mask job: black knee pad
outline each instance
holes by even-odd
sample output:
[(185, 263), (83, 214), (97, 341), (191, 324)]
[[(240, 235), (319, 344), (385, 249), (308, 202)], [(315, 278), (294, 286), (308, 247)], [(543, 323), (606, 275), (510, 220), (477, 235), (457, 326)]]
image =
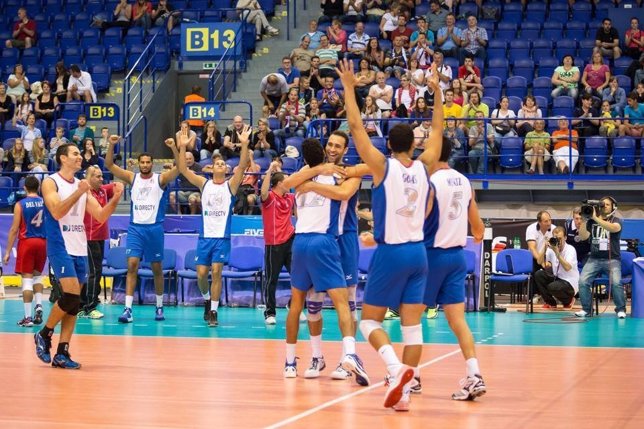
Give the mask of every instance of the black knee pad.
[(68, 314), (73, 316), (77, 315), (80, 309), (80, 296), (78, 295), (68, 293), (64, 293), (62, 297), (58, 300), (58, 304), (60, 308)]

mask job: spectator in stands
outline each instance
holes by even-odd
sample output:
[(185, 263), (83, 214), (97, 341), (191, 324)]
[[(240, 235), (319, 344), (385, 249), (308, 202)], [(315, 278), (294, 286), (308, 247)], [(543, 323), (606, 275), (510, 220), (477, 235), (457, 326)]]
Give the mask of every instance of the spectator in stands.
[(486, 29), (478, 26), (478, 22), (476, 16), (469, 16), (467, 20), (468, 26), (462, 33), (462, 42), (461, 44), (462, 48), (460, 53), (462, 62), (468, 53), (472, 55), (485, 61), (486, 55), (485, 48), (488, 42), (488, 37)]
[(630, 21), (630, 27), (625, 33), (625, 54), (635, 60), (639, 59), (642, 53), (644, 53), (644, 33), (639, 28), (639, 21), (637, 17), (632, 17)]
[(434, 33), (428, 29), (428, 25), (426, 20), (424, 16), (419, 16), (416, 21), (417, 30), (412, 33), (410, 37), (409, 46), (411, 48), (415, 48), (420, 34), (424, 34), (426, 39), (427, 44), (433, 48), (435, 45), (435, 38)]
[(544, 175), (544, 164), (549, 161), (551, 156), (550, 152), (551, 136), (545, 129), (545, 120), (539, 119), (534, 122), (534, 130), (527, 133), (524, 140), (525, 158), (529, 166), (528, 174), (535, 174), (536, 171), (539, 175)]
[[(201, 94), (201, 87), (198, 85), (194, 85), (191, 90), (191, 93), (185, 96), (183, 101), (184, 105), (188, 103), (195, 102), (199, 103), (207, 101)], [(204, 125), (204, 121), (200, 119), (191, 119), (187, 121), (190, 127), (198, 131), (202, 130)], [(191, 150), (190, 148), (186, 150)]]
[(604, 88), (608, 86), (609, 80), (611, 73), (609, 67), (603, 62), (602, 55), (598, 52), (594, 52), (592, 55), (592, 63), (585, 66), (581, 80), (584, 92), (591, 95), (601, 98), (601, 94)]
[(436, 36), (440, 29), (447, 25), (447, 17), (449, 13), (448, 11), (440, 7), (440, 3), (436, 0), (432, 0), (430, 3), (430, 11), (428, 12), (427, 19), (428, 27)]
[(305, 108), (308, 108), (310, 102), (315, 96), (316, 91), (310, 86), (310, 78), (304, 75), (300, 80), (298, 91), (298, 97), (301, 103), (303, 104)]
[(455, 26), (456, 19), (454, 13), (448, 13), (446, 17), (446, 25), (438, 30), (436, 37), (436, 45), (442, 51), (444, 55), (449, 57), (460, 58), (460, 47), (462, 44), (462, 30)]
[(431, 108), (429, 107), (426, 99), (420, 96), (416, 96), (413, 107), (410, 111), (409, 118), (412, 119), (418, 119), (412, 123), (412, 126), (417, 126), (421, 122), (427, 118), (431, 118)]
[(334, 86), (334, 79), (328, 76), (325, 80), (325, 86), (317, 92), (316, 97), (320, 102), (320, 110), (325, 113), (327, 118), (336, 118), (337, 113), (343, 104), (342, 102), (343, 96), (342, 92), (335, 89)]
[(365, 19), (364, 11), (365, 9), (364, 0), (343, 0), (343, 11), (342, 22), (344, 23), (363, 22)]
[(598, 135), (600, 122), (598, 119), (599, 117), (599, 112), (593, 106), (593, 97), (587, 93), (582, 95), (581, 100), (581, 106), (576, 108), (573, 115), (576, 119), (572, 120), (572, 125), (576, 128), (580, 137), (583, 138)]
[(410, 46), (410, 39), (413, 33), (412, 29), (407, 26), (407, 18), (402, 14), (398, 16), (398, 21), (396, 29), (392, 30), (390, 36), (391, 40), (395, 40), (399, 36), (402, 40), (402, 44), (404, 49), (408, 50)]
[(222, 138), (221, 134), (218, 129), (215, 121), (208, 121), (205, 126), (203, 133), (202, 131), (201, 139), (200, 160), (211, 159), (214, 154), (219, 154), (222, 146)]
[[(326, 114), (320, 110), (319, 106), (319, 102), (316, 98), (312, 98), (309, 105), (306, 109), (306, 119), (304, 125), (305, 129), (308, 129), (309, 124), (314, 121), (319, 120), (326, 119)], [(317, 129), (320, 135), (324, 135), (326, 134), (324, 125), (318, 125)]]
[(348, 38), (347, 49), (347, 54), (348, 58), (352, 59), (357, 58), (362, 58), (367, 49), (370, 38), (364, 31), (364, 22), (357, 22), (355, 25), (355, 32), (350, 34)]
[(542, 117), (542, 113), (540, 109), (537, 105), (534, 96), (530, 95), (526, 95), (523, 100), (522, 106), (517, 115), (518, 119), (516, 125), (517, 132), (520, 137), (525, 137), (527, 133), (534, 130), (534, 119), (540, 118)]
[(394, 94), (393, 87), (386, 83), (386, 77), (384, 72), (378, 72), (376, 76), (376, 85), (372, 85), (369, 91), (369, 95), (373, 97), (381, 112), (382, 118), (388, 118), (391, 116), (392, 106), (392, 99)]
[(400, 12), (400, 5), (397, 3), (392, 3), (390, 7), (384, 15), (382, 15), (379, 26), (381, 38), (391, 40), (391, 32), (397, 28), (398, 24), (398, 19)]
[(237, 115), (233, 119), (233, 123), (227, 127), (224, 133), (224, 137), (223, 146), (220, 150), (223, 159), (226, 160), (233, 157), (239, 158), (241, 150), (241, 143), (238, 137), (238, 132), (241, 136), (242, 131), (246, 129), (242, 116)]
[(159, 0), (157, 6), (153, 8), (152, 12), (150, 16), (152, 26), (165, 26), (169, 34), (180, 17), (180, 11), (175, 11), (173, 6), (166, 0)]
[(460, 79), (453, 79), (450, 85), (450, 89), (452, 89), (454, 97), (454, 103), (463, 106), (467, 105), (469, 101), (469, 97), (467, 93), (463, 89)]
[(30, 48), (35, 45), (36, 39), (36, 22), (28, 18), (26, 9), (22, 7), (18, 9), (17, 15), (18, 19), (14, 24), (11, 39), (6, 40), (5, 44), (6, 48), (20, 48), (18, 49)]
[(42, 136), (41, 130), (35, 127), (35, 123), (36, 119), (34, 114), (30, 113), (27, 117), (25, 123), (26, 125), (17, 124), (15, 115), (13, 120), (13, 126), (19, 129), (21, 133), (21, 139), (24, 147), (28, 152), (32, 149), (34, 140), (37, 138), (41, 138)]
[(81, 166), (82, 170), (86, 170), (90, 166), (98, 165), (98, 156), (96, 152), (94, 141), (90, 138), (86, 138), (83, 143), (83, 149), (81, 152), (82, 162)]
[(22, 121), (20, 122), (26, 123), (28, 117), (33, 111), (33, 106), (31, 102), (29, 94), (25, 92), (21, 95), (20, 99), (16, 101), (16, 104), (14, 112), (14, 118), (18, 121)]
[(556, 226), (552, 224), (551, 214), (544, 210), (537, 213), (536, 222), (532, 223), (526, 228), (525, 239), (533, 258), (533, 273), (542, 268), (542, 267), (538, 262), (540, 252), (544, 247), (549, 239), (552, 235)]
[(320, 58), (316, 55), (314, 55), (311, 60), (311, 67), (309, 71), (310, 85), (316, 92), (320, 90), (324, 85), (326, 79), (322, 77), (320, 73)]
[(127, 34), (127, 29), (131, 26), (132, 12), (132, 6), (126, 2), (128, 0), (120, 0), (113, 12), (112, 21), (105, 21), (99, 17), (95, 16), (91, 25), (92, 26), (97, 27), (103, 30), (117, 27), (122, 28), (123, 35)]
[(265, 76), (260, 83), (260, 93), (264, 101), (264, 105), (268, 107), (270, 114), (275, 114), (285, 100), (289, 90), (289, 86), (284, 76), (278, 73), (272, 73)]
[(637, 93), (631, 92), (627, 97), (627, 105), (624, 111), (624, 120), (622, 125), (620, 125), (619, 132), (620, 136), (629, 136), (637, 138), (644, 136), (644, 104), (637, 103)]
[(69, 143), (69, 140), (64, 136), (65, 130), (63, 127), (59, 126), (55, 128), (55, 136), (51, 138), (49, 145), (49, 157), (55, 161), (55, 155), (58, 147), (63, 145)]
[[(439, 85), (443, 91), (443, 92), (450, 88), (450, 84), (452, 80), (453, 76), (452, 67), (444, 63), (444, 55), (440, 50), (436, 50), (433, 55), (433, 60), (436, 65), (436, 69), (439, 76)], [(430, 78), (432, 74), (431, 67), (426, 74), (426, 78)]]
[(58, 104), (58, 100), (56, 96), (51, 93), (51, 85), (45, 80), (42, 84), (42, 88), (43, 92), (36, 97), (35, 108), (36, 118), (45, 120), (47, 122), (47, 126), (50, 127), (53, 121), (55, 109)]
[(421, 33), (418, 37), (416, 45), (410, 53), (411, 59), (415, 59), (418, 63), (418, 67), (424, 70), (428, 70), (431, 63), (431, 59), (435, 52), (426, 38), (425, 34)]
[(620, 121), (613, 118), (622, 115), (617, 115), (611, 108), (611, 104), (607, 101), (603, 101), (601, 105), (601, 109), (600, 116), (601, 120), (599, 130), (599, 135), (603, 137), (607, 137), (612, 138), (617, 137), (619, 128)]
[(151, 2), (144, 0), (136, 0), (136, 1), (132, 8), (132, 25), (142, 27), (146, 30), (151, 27), (152, 19), (152, 15), (153, 11)]
[(192, 152), (194, 159), (199, 159), (199, 153), (196, 142), (197, 136), (196, 132), (192, 130), (187, 120), (180, 121), (180, 129), (176, 132), (175, 137), (175, 141), (186, 141), (186, 152)]
[(458, 77), (461, 82), (461, 86), (466, 93), (471, 97), (472, 93), (477, 93), (482, 98), (483, 88), (480, 69), (474, 64), (474, 58), (471, 54), (467, 54), (463, 61), (463, 65), (458, 68)]
[(385, 53), (382, 49), (380, 45), (379, 40), (375, 37), (369, 38), (369, 40), (366, 52), (365, 51), (364, 58), (369, 60), (371, 66), (376, 72), (380, 71), (384, 71), (384, 57)]
[(417, 89), (418, 93), (418, 97), (429, 97), (428, 89), (426, 83), (425, 70), (421, 69), (419, 66), (418, 60), (412, 56), (409, 62), (409, 68), (407, 74), (410, 78), (411, 84)]
[(458, 160), (460, 158), (464, 155), (463, 148), (467, 143), (464, 131), (458, 126), (457, 117), (451, 116), (445, 116), (446, 120), (446, 124), (443, 133), (445, 137), (451, 139), (452, 143), (452, 149), (448, 160), (448, 164), (451, 168), (455, 168)]
[(491, 118), (491, 123), (494, 128), (495, 142), (497, 150), (501, 147), (501, 140), (505, 137), (513, 137), (518, 135), (515, 130), (516, 120), (516, 113), (509, 108), (509, 97), (503, 96), (500, 101), (497, 108), (492, 111)]
[(310, 69), (311, 65), (311, 60), (315, 53), (310, 47), (311, 39), (308, 34), (303, 36), (300, 42), (300, 45), (292, 50), (290, 54), (291, 63), (293, 64), (296, 69), (300, 71), (301, 76), (305, 76), (309, 74)]
[[(233, 210), (235, 214), (244, 215), (254, 214), (258, 209), (257, 204), (257, 197), (259, 174), (261, 170), (260, 166), (254, 162), (254, 158), (253, 151), (249, 151), (248, 154), (250, 163), (249, 164), (244, 172), (242, 182), (237, 191), (236, 200)], [(240, 167), (238, 164), (233, 170), (233, 175)]]
[(346, 32), (342, 27), (341, 19), (334, 19), (331, 24), (327, 29), (326, 34), (328, 38), (330, 48), (338, 52), (338, 57), (341, 57), (344, 52), (346, 51), (346, 47), (348, 36)]
[(462, 111), (462, 107), (454, 102), (454, 90), (451, 88), (446, 89), (444, 94), (445, 100), (443, 106), (444, 117), (446, 118), (451, 117), (455, 118), (459, 118), (463, 117)]
[[(190, 214), (196, 214), (200, 212), (201, 200), (200, 190), (189, 181), (184, 175), (180, 174), (177, 179), (178, 190), (169, 192), (169, 201), (172, 211), (176, 213), (182, 213), (182, 208), (188, 206)], [(195, 162), (194, 154), (186, 150), (185, 154), (186, 168), (196, 174), (199, 174), (203, 171), (201, 165)], [(166, 164), (164, 168), (172, 168), (172, 164)]]
[[(293, 88), (288, 93), (287, 101), (280, 108), (278, 116), (280, 120), (280, 124), (281, 128), (277, 134), (283, 139), (294, 136), (304, 137), (306, 131), (303, 124), (306, 118), (305, 115), (306, 111), (304, 105), (299, 98), (299, 93), (297, 89)], [(264, 144), (260, 149), (265, 151), (271, 149), (276, 153), (275, 142), (268, 141), (270, 148)], [(266, 135), (267, 124), (259, 123), (260, 131)], [(255, 152), (255, 157), (269, 156), (269, 154)], [(274, 155), (270, 153), (271, 159)]]
[(343, 0), (321, 0), (321, 5), (323, 14), (318, 20), (319, 23), (331, 22), (334, 19), (338, 19), (343, 16), (344, 9)]
[(579, 236), (579, 230), (581, 226), (582, 219), (581, 212), (581, 207), (578, 206), (573, 209), (572, 214), (572, 219), (568, 219), (565, 223), (566, 237), (566, 242), (577, 250), (578, 267), (581, 268), (587, 261), (590, 250), (590, 240), (582, 240)]
[(262, 32), (271, 36), (275, 36), (279, 34), (279, 30), (276, 28), (270, 25), (261, 6), (257, 0), (237, 0), (236, 8), (239, 12), (241, 18), (256, 26), (256, 39), (257, 41), (261, 40)]
[(425, 141), (429, 136), (431, 132), (431, 118), (427, 113), (426, 116), (421, 118), (423, 119), (418, 126), (415, 126), (413, 130), (414, 136), (414, 151), (411, 159), (415, 159), (423, 153), (425, 149)]
[(644, 103), (644, 81), (640, 81), (642, 82), (638, 82), (636, 88), (635, 92), (636, 92), (638, 98), (637, 99), (638, 103)]
[(79, 66), (74, 64), (70, 66), (71, 75), (69, 79), (67, 90), (67, 96), (66, 100), (69, 101), (77, 100), (89, 103), (95, 103), (97, 99), (92, 83), (92, 78), (89, 72), (83, 71), (80, 70)]
[(565, 117), (559, 117), (558, 122), (559, 128), (552, 133), (552, 140), (553, 150), (552, 154), (557, 172), (563, 174), (567, 174), (575, 169), (578, 159), (578, 135), (577, 131), (571, 128), (568, 121)]
[(356, 74), (359, 80), (356, 86), (357, 91), (359, 96), (364, 99), (368, 94), (371, 86), (375, 83), (376, 79), (376, 72), (371, 68), (368, 60), (363, 58), (359, 62), (358, 71)]
[(16, 64), (13, 69), (13, 73), (8, 76), (7, 82), (8, 88), (6, 93), (11, 97), (14, 103), (17, 103), (20, 99), (22, 95), (30, 90), (30, 85), (29, 81), (24, 72), (24, 67), (20, 64)]
[(403, 38), (397, 36), (393, 41), (392, 49), (391, 49), (386, 52), (384, 61), (385, 71), (387, 78), (393, 74), (397, 79), (400, 79), (407, 69), (410, 56), (403, 46)]
[(29, 151), (29, 160), (28, 169), (32, 172), (48, 172), (48, 152), (45, 147), (45, 143), (43, 138), (36, 138), (31, 151)]
[(597, 29), (595, 40), (595, 47), (594, 52), (598, 53), (602, 56), (617, 59), (621, 56), (621, 50), (619, 46), (619, 36), (617, 30), (612, 25), (612, 21), (608, 18), (604, 18), (601, 27)]
[(70, 130), (69, 136), (69, 140), (77, 145), (81, 149), (82, 142), (87, 138), (94, 139), (94, 133), (92, 129), (86, 126), (87, 120), (86, 115), (81, 113), (77, 118), (77, 128)]
[(369, 22), (374, 22), (378, 23), (381, 21), (381, 17), (385, 14), (386, 10), (386, 5), (388, 4), (388, 0), (365, 0), (366, 20)]
[(400, 5), (400, 13), (406, 17), (408, 21), (413, 17), (415, 16), (415, 8), (416, 2), (419, 0), (397, 0), (397, 1)]
[(282, 58), (282, 67), (278, 68), (277, 72), (282, 75), (285, 79), (290, 89), (297, 89), (299, 86), (299, 81), (301, 76), (300, 72), (297, 68), (293, 68), (291, 58), (287, 56)]
[(6, 121), (10, 120), (13, 116), (14, 103), (11, 97), (7, 93), (7, 87), (5, 83), (0, 82), (0, 129), (4, 129), (4, 125)]
[[(249, 150), (253, 150), (253, 158), (267, 158), (272, 160), (274, 157), (278, 156), (276, 143), (275, 140), (275, 135), (269, 127), (268, 120), (261, 118), (258, 121), (258, 128), (253, 135)], [(302, 122), (304, 119), (304, 108), (301, 109), (302, 115)], [(303, 132), (301, 134), (303, 137)]]
[[(478, 92), (473, 92), (470, 96), (469, 103), (464, 106), (462, 110), (464, 117), (468, 118), (472, 118), (476, 117), (477, 113), (482, 113), (484, 118), (489, 117), (489, 108), (486, 104), (481, 102)], [(479, 121), (474, 121), (470, 120), (467, 124), (468, 128), (474, 126)]]
[(382, 132), (380, 126), (380, 120), (382, 117), (382, 115), (375, 100), (372, 96), (367, 95), (365, 98), (362, 110), (361, 115), (365, 129), (370, 137), (377, 136), (382, 137)]
[(107, 150), (109, 146), (109, 137), (111, 134), (108, 127), (102, 127), (101, 130), (101, 134), (97, 144), (98, 154), (101, 157), (105, 157)]
[(69, 82), (70, 76), (68, 71), (65, 66), (63, 61), (58, 61), (55, 66), (56, 74), (56, 78), (53, 84), (53, 94), (57, 97), (59, 102), (63, 103), (67, 101), (67, 89)]
[(542, 248), (538, 249), (539, 254), (536, 262), (544, 267), (536, 271), (534, 281), (536, 293), (542, 296), (545, 303), (543, 309), (557, 309), (557, 300), (562, 303), (565, 309), (571, 309), (575, 301), (574, 297), (579, 288), (579, 276), (577, 255), (574, 247), (567, 244), (565, 238), (565, 229), (561, 227), (556, 227), (553, 232), (553, 237), (557, 240), (557, 244), (553, 246), (547, 240)]
[(561, 95), (567, 95), (576, 100), (578, 95), (578, 85), (580, 78), (580, 72), (578, 67), (574, 65), (574, 58), (570, 55), (565, 55), (562, 60), (562, 65), (558, 66), (554, 71), (551, 80), (552, 84), (556, 87), (552, 90), (551, 97), (555, 98)]
[(325, 35), (323, 35), (320, 40), (320, 47), (316, 51), (316, 56), (318, 56), (320, 61), (319, 76), (322, 78), (328, 77), (337, 78), (335, 70), (338, 60), (338, 51), (330, 46), (329, 38)]
[(320, 38), (325, 34), (318, 30), (318, 22), (314, 19), (309, 21), (309, 31), (300, 38), (301, 42), (307, 35), (309, 38), (309, 45), (307, 49), (315, 50), (319, 48), (320, 42)]
[(28, 158), (28, 152), (25, 148), (21, 138), (16, 138), (12, 147), (6, 153), (7, 161), (5, 165), (4, 171), (12, 177), (14, 182), (14, 186), (17, 186), (22, 176), (21, 174), (12, 174), (15, 173), (23, 173), (29, 171), (28, 167), (29, 163)]
[(494, 129), (491, 124), (487, 123), (483, 120), (486, 117), (482, 111), (477, 111), (475, 116), (478, 120), (469, 127), (468, 135), (470, 148), (468, 154), (469, 166), (471, 174), (483, 174), (485, 170), (485, 151), (487, 151), (487, 161), (491, 161), (494, 154)]
[(617, 113), (617, 116), (622, 116), (624, 109), (626, 105), (626, 93), (624, 89), (619, 87), (619, 83), (616, 77), (614, 76), (609, 79), (609, 86), (605, 88), (602, 92), (602, 101), (607, 101), (610, 103), (611, 109)]

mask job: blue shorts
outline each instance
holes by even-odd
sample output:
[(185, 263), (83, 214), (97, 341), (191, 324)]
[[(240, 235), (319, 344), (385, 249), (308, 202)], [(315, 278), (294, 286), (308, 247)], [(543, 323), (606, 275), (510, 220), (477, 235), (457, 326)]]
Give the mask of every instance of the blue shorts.
[(427, 277), (427, 260), (425, 248), (422, 242), (390, 245), (392, 244), (379, 244), (370, 263), (367, 282), (365, 289), (363, 301), (367, 304), (380, 307), (399, 308), (400, 304), (421, 304), (423, 299)]
[(291, 285), (300, 291), (307, 291), (312, 285), (316, 292), (323, 292), (330, 289), (346, 287), (340, 259), (340, 251), (336, 238), (327, 234), (296, 234), (293, 243), (291, 269)]
[(358, 266), (359, 250), (358, 235), (354, 232), (347, 232), (347, 233), (340, 235), (338, 239), (338, 244), (340, 249), (342, 270), (343, 270), (345, 279), (346, 286), (355, 286), (358, 282)]
[(128, 227), (126, 247), (126, 254), (127, 258), (134, 257), (150, 262), (159, 262), (163, 260), (164, 254), (164, 230), (162, 224), (146, 225), (139, 225), (130, 223)]
[(464, 250), (460, 248), (443, 249), (437, 248), (427, 248), (426, 251), (429, 268), (429, 274), (427, 278), (427, 284), (423, 302), (428, 306), (433, 307), (437, 304), (441, 305), (463, 303), (465, 300), (465, 280), (467, 273), (467, 265)]
[(52, 268), (57, 279), (68, 278), (77, 278), (81, 285), (87, 283), (88, 273), (88, 260), (86, 256), (74, 256), (70, 255), (65, 252), (57, 252), (48, 255), (49, 263)]
[(198, 240), (196, 252), (196, 265), (210, 266), (214, 263), (227, 263), (229, 259), (231, 244), (230, 239), (224, 238), (200, 238)]

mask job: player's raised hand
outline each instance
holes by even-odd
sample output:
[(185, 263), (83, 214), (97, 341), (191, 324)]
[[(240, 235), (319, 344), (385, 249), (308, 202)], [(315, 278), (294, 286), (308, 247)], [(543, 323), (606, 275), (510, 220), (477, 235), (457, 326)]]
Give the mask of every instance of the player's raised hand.
[(433, 91), (435, 92), (440, 90), (440, 88), (439, 83), (440, 85), (439, 75), (437, 69), (436, 64), (435, 62), (431, 64), (430, 68), (431, 72), (431, 76), (427, 79), (427, 82)]
[(79, 181), (78, 189), (82, 191), (82, 192), (86, 192), (89, 191), (90, 187), (90, 185), (88, 181), (84, 179)]
[(350, 90), (352, 91), (363, 78), (356, 76), (353, 70), (353, 63), (347, 59), (343, 59), (338, 65), (339, 66), (334, 69), (340, 78), (344, 88), (346, 92)]
[(108, 141), (108, 142), (110, 146), (114, 146), (120, 140), (120, 136), (116, 135), (110, 135)]
[(114, 195), (113, 198), (121, 199), (120, 198), (124, 191), (124, 187), (123, 183), (119, 182), (115, 182), (114, 184), (113, 195)]
[(176, 147), (176, 144), (174, 138), (167, 138), (164, 142), (164, 143), (167, 147), (172, 148)]
[(250, 140), (250, 136), (252, 132), (252, 128), (248, 125), (245, 125), (241, 132), (236, 132), (239, 141), (243, 146), (244, 144), (248, 145)]

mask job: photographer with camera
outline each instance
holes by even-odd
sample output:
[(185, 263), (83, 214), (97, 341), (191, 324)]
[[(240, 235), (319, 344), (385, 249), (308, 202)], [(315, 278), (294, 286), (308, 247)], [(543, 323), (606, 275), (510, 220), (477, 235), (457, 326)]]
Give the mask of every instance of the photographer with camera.
[(596, 200), (587, 200), (581, 207), (581, 214), (584, 219), (580, 225), (579, 236), (582, 240), (590, 239), (590, 255), (582, 270), (579, 287), (579, 294), (582, 306), (582, 310), (574, 314), (579, 317), (592, 317), (592, 284), (597, 275), (604, 273), (608, 275), (618, 318), (622, 319), (626, 317), (625, 298), (624, 289), (621, 283), (621, 266), (620, 239), (623, 220), (615, 215), (617, 208), (615, 199), (609, 196)]
[(566, 236), (566, 242), (575, 248), (577, 255), (578, 265), (580, 269), (585, 265), (590, 251), (590, 240), (582, 240), (579, 236), (579, 231), (583, 220), (581, 214), (581, 207), (579, 206), (573, 209), (571, 219), (566, 220), (565, 224)]
[(546, 241), (539, 255), (537, 262), (544, 267), (535, 273), (535, 282), (536, 292), (542, 296), (545, 302), (543, 309), (556, 309), (558, 300), (562, 303), (565, 309), (571, 309), (574, 303), (574, 297), (579, 287), (579, 272), (577, 268), (577, 254), (575, 248), (566, 243), (566, 230), (562, 227), (556, 227), (553, 232), (553, 236)]

